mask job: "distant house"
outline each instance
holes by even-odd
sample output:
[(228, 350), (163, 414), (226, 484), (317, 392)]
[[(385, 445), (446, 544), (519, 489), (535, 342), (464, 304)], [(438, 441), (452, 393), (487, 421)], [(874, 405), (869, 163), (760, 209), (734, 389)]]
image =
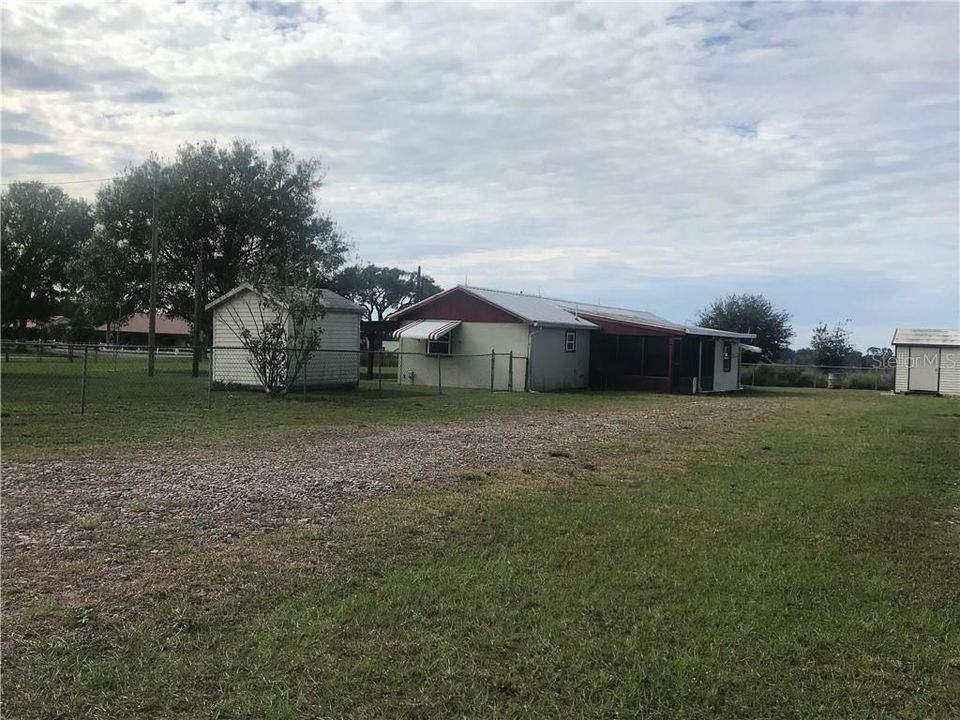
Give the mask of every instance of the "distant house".
[[(362, 307), (330, 290), (321, 290), (325, 313), (312, 321), (321, 329), (320, 350), (310, 360), (305, 369), (305, 383), (302, 372), (291, 383), (299, 387), (302, 383), (311, 388), (357, 386), (359, 379), (360, 340), (360, 320), (364, 311)], [(245, 283), (209, 303), (205, 308), (213, 312), (212, 381), (244, 387), (260, 387), (261, 383), (249, 361), (250, 356), (237, 334), (237, 322), (256, 334), (265, 322), (270, 322), (277, 317), (266, 317), (270, 311), (261, 304), (262, 296), (256, 288)]]
[(719, 392), (739, 389), (740, 342), (756, 336), (677, 324), (648, 312), (610, 307), (460, 285), (393, 314), (390, 319), (402, 321), (394, 336), (401, 342), (398, 378), (400, 383), (500, 389), (545, 391), (588, 387), (637, 389), (664, 392)]
[(960, 330), (918, 329), (896, 328), (892, 343), (895, 348), (895, 377), (894, 390), (898, 393), (923, 393), (947, 395), (960, 395)]
[[(108, 332), (106, 323), (95, 328), (100, 341), (125, 345), (148, 346), (149, 324), (149, 315), (145, 313), (136, 313), (123, 322), (117, 330), (112, 324)], [(190, 344), (191, 327), (186, 321), (159, 313), (156, 317), (156, 341), (158, 346), (185, 346)]]

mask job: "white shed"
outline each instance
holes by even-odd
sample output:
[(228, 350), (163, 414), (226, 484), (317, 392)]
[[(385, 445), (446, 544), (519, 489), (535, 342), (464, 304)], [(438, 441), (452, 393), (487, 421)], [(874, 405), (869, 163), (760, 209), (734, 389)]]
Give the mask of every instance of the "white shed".
[[(237, 334), (238, 326), (247, 328), (256, 334), (263, 325), (276, 319), (276, 313), (272, 314), (269, 305), (262, 302), (263, 295), (250, 284), (245, 283), (207, 304), (206, 309), (213, 312), (213, 327), (211, 369), (213, 381), (242, 387), (261, 387), (250, 360), (250, 356)], [(324, 305), (324, 316), (315, 318), (313, 322), (321, 329), (320, 348), (310, 359), (304, 369), (306, 374), (300, 373), (291, 382), (296, 388), (305, 385), (309, 388), (357, 386), (359, 380), (360, 324), (363, 308), (332, 291), (324, 289), (321, 294)]]
[(960, 331), (954, 330), (897, 328), (892, 341), (896, 352), (895, 393), (927, 393), (945, 395), (960, 395)]

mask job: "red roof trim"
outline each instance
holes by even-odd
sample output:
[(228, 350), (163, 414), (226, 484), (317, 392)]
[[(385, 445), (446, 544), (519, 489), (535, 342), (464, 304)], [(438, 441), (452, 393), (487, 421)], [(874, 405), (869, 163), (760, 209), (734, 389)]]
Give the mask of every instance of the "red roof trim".
[[(461, 286), (455, 286), (432, 296), (420, 302), (398, 311), (389, 316), (390, 321), (399, 320), (410, 315), (418, 315), (421, 311), (442, 300), (453, 297), (458, 293), (467, 299), (493, 309), (500, 313), (513, 319), (517, 322), (527, 324), (526, 319), (519, 315)], [(443, 319), (467, 321), (479, 321), (472, 317), (467, 317), (468, 313), (452, 313), (461, 317), (437, 317), (421, 316), (425, 319)]]
[(657, 336), (680, 337), (684, 334), (682, 330), (675, 330), (632, 322), (624, 319), (614, 319), (604, 316), (580, 311), (575, 314), (599, 326), (601, 330), (610, 334), (631, 335), (652, 335)]

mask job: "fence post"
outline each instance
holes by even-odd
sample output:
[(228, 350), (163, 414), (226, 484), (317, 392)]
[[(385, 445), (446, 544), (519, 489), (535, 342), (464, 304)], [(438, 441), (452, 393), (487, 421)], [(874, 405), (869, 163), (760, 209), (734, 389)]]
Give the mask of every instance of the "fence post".
[(385, 351), (382, 347), (379, 352), (378, 382), (378, 390), (382, 390), (383, 371), (383, 367), (384, 353)]
[(437, 357), (438, 375), (438, 394), (442, 394), (442, 379), (441, 362), (442, 356), (438, 355)]
[(513, 392), (513, 353), (512, 349), (509, 353), (508, 378), (508, 391)]
[(307, 400), (307, 367), (308, 363), (304, 361), (302, 369), (302, 400), (305, 404)]
[(490, 381), (490, 391), (494, 393), (495, 375), (495, 350), (491, 349), (491, 358)]
[(208, 398), (208, 410), (212, 410), (212, 398), (214, 366), (214, 362), (213, 347), (211, 346), (208, 352), (208, 385), (207, 390)]
[(81, 394), (81, 405), (80, 414), (85, 414), (86, 387), (87, 383), (88, 355), (88, 346), (84, 345), (84, 350), (82, 371)]

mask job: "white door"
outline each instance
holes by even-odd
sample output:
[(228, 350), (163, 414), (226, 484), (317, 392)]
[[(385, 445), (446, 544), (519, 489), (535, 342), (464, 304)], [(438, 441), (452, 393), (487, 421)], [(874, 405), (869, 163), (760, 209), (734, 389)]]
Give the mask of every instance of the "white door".
[(938, 391), (939, 362), (940, 348), (934, 348), (912, 347), (910, 355), (909, 384), (908, 391), (927, 391), (934, 392)]

